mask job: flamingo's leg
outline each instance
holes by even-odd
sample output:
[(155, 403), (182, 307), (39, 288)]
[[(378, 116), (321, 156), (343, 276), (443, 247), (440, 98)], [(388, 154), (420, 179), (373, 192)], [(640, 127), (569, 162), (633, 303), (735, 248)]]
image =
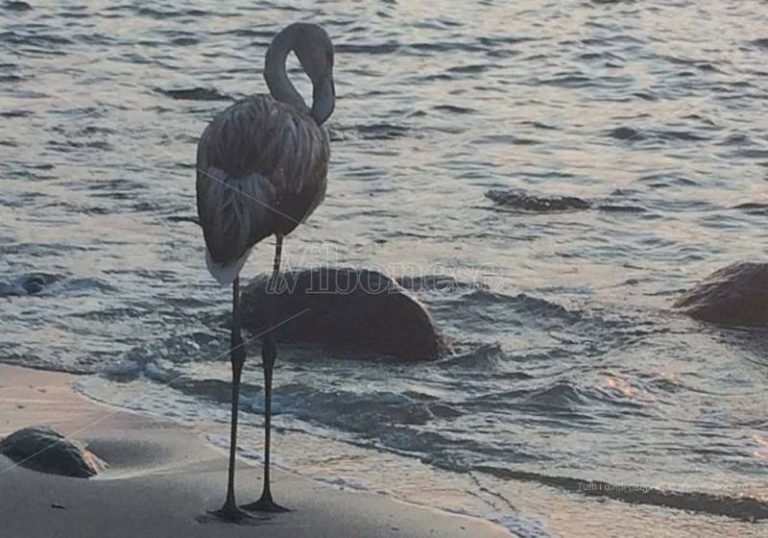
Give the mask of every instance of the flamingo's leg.
[[(265, 384), (265, 398), (264, 423), (265, 433), (263, 490), (260, 500), (242, 507), (247, 510), (266, 512), (285, 512), (289, 510), (277, 504), (273, 499), (270, 486), (270, 459), (272, 400), (272, 377), (274, 364), (277, 356), (275, 339), (272, 329), (275, 321), (273, 313), (269, 313), (267, 317), (269, 321), (269, 329), (262, 342), (262, 354)], [(276, 235), (276, 244), (273, 271), (268, 286), (267, 293), (277, 292), (277, 280), (279, 276), (282, 247), (282, 235)]]
[(233, 319), (231, 337), (232, 390), (231, 429), (228, 480), (226, 499), (222, 508), (210, 513), (224, 520), (236, 522), (251, 517), (237, 507), (235, 499), (235, 468), (236, 462), (239, 390), (241, 375), (246, 356), (244, 345), (241, 335), (240, 320), (240, 306), (239, 277), (233, 281)]

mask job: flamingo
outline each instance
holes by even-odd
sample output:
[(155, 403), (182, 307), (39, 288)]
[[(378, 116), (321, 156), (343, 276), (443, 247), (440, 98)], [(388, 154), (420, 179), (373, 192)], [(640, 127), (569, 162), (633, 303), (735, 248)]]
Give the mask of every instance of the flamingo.
[[(311, 214), (324, 198), (330, 149), (328, 134), (323, 126), (335, 108), (335, 91), (333, 77), (334, 45), (325, 30), (316, 24), (296, 23), (286, 27), (275, 36), (266, 53), (264, 75), (270, 93), (252, 95), (237, 102), (215, 116), (204, 131), (199, 141), (197, 155), (197, 207), (206, 247), (206, 265), (221, 286), (232, 286), (232, 322), (230, 347), (232, 374), (231, 426), (227, 493), (224, 506), (213, 514), (227, 520), (238, 520), (249, 516), (236, 505), (234, 487), (240, 377), (246, 357), (245, 347), (241, 334), (239, 274), (253, 247), (267, 237), (275, 236), (274, 264), (269, 284), (273, 289), (279, 276), (283, 239)], [(264, 479), (261, 499), (242, 508), (246, 510), (277, 512), (286, 510), (273, 500), (270, 485), (270, 446), (272, 378), (277, 352), (273, 329), (276, 320), (272, 319), (262, 339), (262, 354), (265, 398), (264, 421)], [(311, 109), (288, 78), (285, 59), (293, 51), (314, 86)]]

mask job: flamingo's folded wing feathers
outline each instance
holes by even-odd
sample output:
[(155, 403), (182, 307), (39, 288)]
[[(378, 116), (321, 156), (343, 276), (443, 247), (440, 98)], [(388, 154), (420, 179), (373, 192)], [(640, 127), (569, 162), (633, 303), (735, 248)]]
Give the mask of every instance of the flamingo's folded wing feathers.
[(240, 259), (257, 242), (274, 233), (288, 233), (312, 212), (322, 199), (325, 191), (329, 147), (327, 135), (309, 116), (267, 96), (257, 95), (239, 101), (214, 118), (203, 134), (198, 146), (197, 171), (198, 211), (210, 257), (217, 263), (230, 263)]

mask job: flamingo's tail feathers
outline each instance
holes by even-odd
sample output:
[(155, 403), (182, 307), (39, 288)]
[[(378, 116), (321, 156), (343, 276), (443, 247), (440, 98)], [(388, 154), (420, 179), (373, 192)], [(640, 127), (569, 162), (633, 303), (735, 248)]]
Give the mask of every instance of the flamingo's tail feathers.
[(208, 268), (214, 277), (223, 285), (231, 284), (239, 273), (248, 257), (251, 249), (257, 242), (274, 233), (272, 229), (274, 190), (268, 179), (258, 173), (237, 178), (231, 177), (223, 170), (213, 167), (202, 173), (198, 172), (198, 211), (206, 242), (206, 260)]

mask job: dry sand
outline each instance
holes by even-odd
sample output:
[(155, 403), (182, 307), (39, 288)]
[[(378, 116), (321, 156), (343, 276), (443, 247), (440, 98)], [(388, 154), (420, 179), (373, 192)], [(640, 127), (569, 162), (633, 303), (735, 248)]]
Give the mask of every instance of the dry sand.
[[(442, 537), (510, 537), (508, 530), (481, 520), (407, 504), (375, 494), (346, 491), (285, 472), (275, 472), (273, 489), (279, 501), (293, 510), (289, 513), (257, 518), (241, 525), (223, 523), (207, 515), (207, 510), (218, 508), (223, 499), (226, 476), (226, 456), (206, 443), (199, 431), (173, 423), (96, 404), (76, 394), (71, 387), (77, 376), (0, 365), (0, 437), (29, 425), (50, 425), (64, 434), (81, 441), (110, 465), (109, 470), (90, 480), (51, 475), (25, 469), (0, 456), (0, 538), (177, 537), (259, 536), (276, 538), (325, 537)], [(261, 468), (241, 462), (238, 470), (239, 502), (253, 501), (260, 491)]]

